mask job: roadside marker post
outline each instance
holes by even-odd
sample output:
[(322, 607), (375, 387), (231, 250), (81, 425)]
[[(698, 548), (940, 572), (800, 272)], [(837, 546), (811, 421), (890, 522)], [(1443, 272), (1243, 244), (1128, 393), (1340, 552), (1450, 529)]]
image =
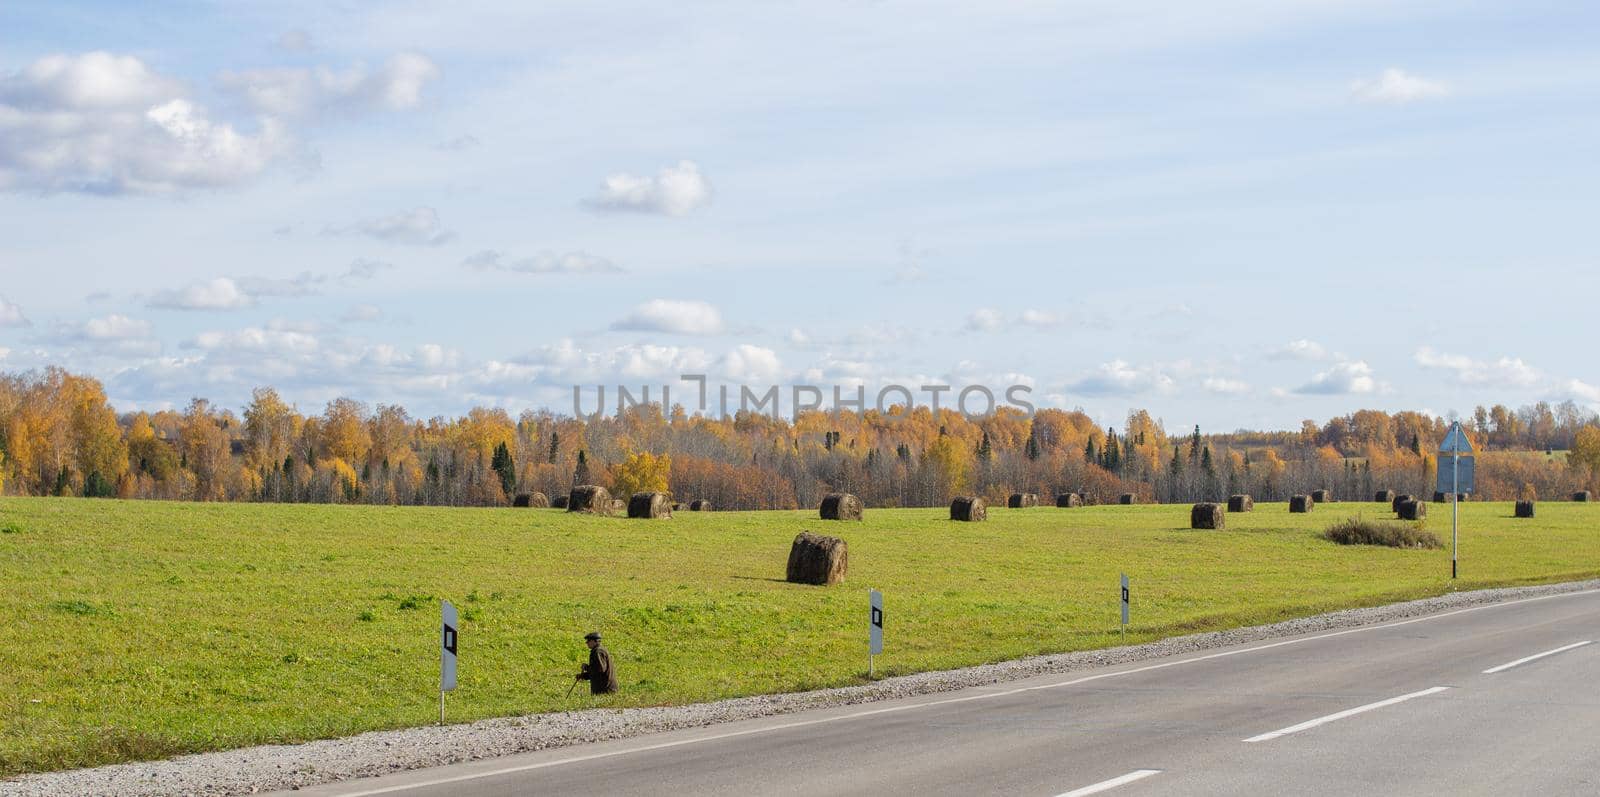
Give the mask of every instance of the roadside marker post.
[(445, 692), (454, 690), (457, 685), (457, 639), (458, 619), (457, 610), (449, 600), (443, 600), (441, 606), (441, 674), (439, 698), (439, 723), (443, 725), (445, 717)]
[(1127, 627), (1129, 622), (1130, 606), (1130, 597), (1129, 580), (1127, 575), (1123, 572), (1120, 579), (1121, 588), (1120, 593), (1121, 628), (1122, 639), (1125, 643)]
[[(1452, 508), (1452, 581), (1458, 577), (1459, 499), (1460, 494), (1473, 492), (1475, 487), (1475, 468), (1474, 451), (1463, 430), (1460, 421), (1454, 421), (1439, 449), (1440, 457), (1437, 477), (1436, 492), (1445, 493), (1447, 486)], [(1448, 473), (1443, 458), (1444, 454), (1450, 454)]]
[(883, 653), (883, 634), (884, 618), (882, 593), (874, 589), (869, 591), (869, 679), (874, 676), (875, 656)]

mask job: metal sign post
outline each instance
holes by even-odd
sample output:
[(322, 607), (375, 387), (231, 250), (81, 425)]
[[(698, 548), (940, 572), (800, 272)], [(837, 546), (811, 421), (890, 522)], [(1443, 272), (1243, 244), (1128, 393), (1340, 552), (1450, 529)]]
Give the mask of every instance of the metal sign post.
[(882, 593), (875, 589), (869, 591), (869, 678), (874, 677), (875, 657), (883, 652), (883, 634), (884, 618)]
[[(1445, 493), (1447, 484), (1452, 508), (1452, 580), (1457, 579), (1458, 569), (1459, 513), (1459, 499), (1462, 494), (1474, 492), (1475, 482), (1474, 451), (1459, 421), (1455, 421), (1451, 426), (1441, 446), (1436, 492)], [(1450, 454), (1448, 473), (1444, 470), (1443, 454)]]
[(442, 603), (441, 644), (441, 674), (439, 700), (439, 723), (444, 724), (445, 692), (455, 690), (457, 683), (457, 639), (458, 619), (457, 610), (450, 601), (444, 599)]
[(1121, 620), (1121, 632), (1123, 641), (1125, 642), (1130, 610), (1130, 599), (1129, 580), (1127, 575), (1123, 573), (1120, 580), (1121, 585), (1120, 598)]

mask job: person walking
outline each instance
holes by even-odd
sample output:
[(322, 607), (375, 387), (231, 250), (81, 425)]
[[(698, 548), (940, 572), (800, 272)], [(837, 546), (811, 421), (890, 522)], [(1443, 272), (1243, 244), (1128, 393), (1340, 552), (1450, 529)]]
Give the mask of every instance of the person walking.
[(601, 645), (601, 634), (592, 632), (583, 637), (590, 651), (589, 659), (575, 679), (589, 681), (591, 693), (595, 695), (615, 693), (618, 689), (618, 683), (609, 652)]

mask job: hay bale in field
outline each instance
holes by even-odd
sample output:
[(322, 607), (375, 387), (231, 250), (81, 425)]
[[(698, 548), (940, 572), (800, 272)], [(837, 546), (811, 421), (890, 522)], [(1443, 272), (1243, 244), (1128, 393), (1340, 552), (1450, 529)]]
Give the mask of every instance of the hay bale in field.
[(1592, 499), (1592, 495), (1590, 491), (1578, 491), (1572, 494), (1572, 501), (1577, 502), (1590, 502)]
[(1446, 503), (1447, 499), (1447, 493), (1436, 491), (1433, 494), (1432, 503)]
[(1427, 504), (1417, 500), (1413, 499), (1404, 502), (1400, 505), (1398, 513), (1401, 520), (1422, 520), (1426, 518), (1427, 512)]
[(613, 498), (611, 501), (611, 514), (617, 514), (624, 513), (627, 509), (628, 501), (620, 498)]
[(1230, 495), (1227, 508), (1227, 512), (1252, 512), (1254, 504), (1252, 496), (1245, 494)]
[(527, 508), (531, 506), (531, 496), (525, 492), (517, 495), (513, 498), (512, 505), (515, 508)]
[(803, 531), (793, 541), (787, 564), (786, 580), (790, 582), (817, 585), (829, 585), (841, 582), (845, 579), (848, 567), (847, 545), (842, 539)]
[(706, 511), (712, 511), (712, 505), (710, 501), (706, 499), (695, 499), (689, 503), (689, 511), (699, 512)]
[(1409, 494), (1401, 494), (1394, 497), (1391, 502), (1392, 510), (1397, 513), (1400, 511), (1400, 507), (1404, 502), (1414, 500), (1413, 496)]
[(688, 511), (687, 505), (680, 502), (671, 503), (671, 511), (675, 513), (677, 512)]
[(657, 492), (637, 492), (632, 495), (627, 505), (627, 517), (632, 518), (651, 519), (672, 518), (671, 502), (665, 493)]
[(832, 493), (825, 496), (820, 507), (820, 517), (824, 520), (854, 520), (859, 521), (863, 519), (863, 508), (860, 499), (852, 494), (846, 493)]
[(1083, 500), (1080, 495), (1073, 493), (1065, 493), (1057, 496), (1055, 505), (1059, 508), (1074, 508), (1083, 506)]
[(1316, 502), (1308, 495), (1295, 495), (1290, 497), (1289, 506), (1290, 513), (1309, 513), (1314, 507)]
[(547, 508), (551, 505), (550, 500), (546, 495), (540, 492), (518, 494), (513, 501), (513, 506), (520, 508)]
[(986, 503), (983, 498), (974, 496), (963, 496), (953, 499), (950, 508), (950, 519), (954, 521), (964, 521), (973, 522), (986, 520)]
[(1515, 503), (1515, 510), (1514, 514), (1516, 518), (1535, 518), (1535, 505), (1533, 500), (1520, 500)]
[(565, 510), (569, 507), (570, 496), (566, 495), (559, 495), (551, 500), (551, 507), (553, 508)]
[(568, 498), (567, 511), (607, 515), (612, 513), (612, 499), (605, 487), (594, 485), (581, 485), (573, 487)]
[(1124, 493), (1119, 496), (1119, 505), (1132, 505), (1136, 503), (1136, 496), (1132, 493)]
[(1195, 503), (1191, 510), (1191, 529), (1219, 530), (1225, 528), (1225, 513), (1223, 507), (1219, 503)]
[(1392, 506), (1396, 496), (1395, 490), (1383, 490), (1375, 493), (1374, 498), (1374, 502), (1383, 503), (1390, 503)]
[(1037, 507), (1038, 503), (1038, 498), (1037, 494), (1029, 493), (1013, 493), (1008, 500), (1007, 508), (1020, 508)]
[(1314, 491), (1310, 494), (1314, 503), (1321, 504), (1334, 502), (1333, 492), (1328, 489), (1319, 489)]

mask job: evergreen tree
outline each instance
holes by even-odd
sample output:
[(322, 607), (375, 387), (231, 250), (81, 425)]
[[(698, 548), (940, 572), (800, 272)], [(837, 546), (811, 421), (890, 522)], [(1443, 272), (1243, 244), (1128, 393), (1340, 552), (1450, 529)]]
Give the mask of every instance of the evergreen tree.
[(590, 471), (586, 456), (586, 452), (580, 449), (577, 456), (577, 460), (573, 478), (573, 482), (574, 486), (580, 486), (590, 484)]
[(1420, 442), (1420, 436), (1414, 432), (1410, 445), (1412, 452), (1418, 456), (1422, 456), (1422, 450)]
[(1084, 454), (1084, 460), (1086, 464), (1098, 464), (1098, 455), (1091, 437), (1086, 443)]
[[(1031, 431), (1026, 443), (1025, 454), (1030, 461), (1036, 461), (1039, 457), (1041, 453), (1040, 448), (1035, 435)], [(987, 442), (987, 436), (984, 441)]]
[(555, 464), (557, 460), (559, 445), (559, 433), (552, 430), (547, 461), (550, 464)]
[(1201, 467), (1207, 478), (1210, 479), (1215, 477), (1215, 472), (1211, 454), (1208, 444), (1202, 448)]
[(503, 491), (509, 497), (515, 489), (516, 483), (516, 471), (514, 459), (506, 444), (502, 442), (494, 449), (491, 462), (491, 467), (499, 476)]
[(977, 459), (982, 463), (987, 464), (992, 460), (992, 448), (990, 438), (987, 432), (984, 432), (980, 443), (977, 447), (976, 452)]
[(1190, 441), (1189, 458), (1191, 462), (1198, 462), (1201, 455), (1202, 441), (1199, 424), (1196, 424)]
[(1121, 456), (1119, 443), (1114, 428), (1108, 428), (1102, 466), (1108, 471), (1117, 472), (1121, 465)]
[(1169, 472), (1171, 476), (1175, 478), (1181, 475), (1183, 468), (1183, 463), (1180, 454), (1181, 446), (1175, 445), (1173, 451), (1173, 455), (1169, 465)]

